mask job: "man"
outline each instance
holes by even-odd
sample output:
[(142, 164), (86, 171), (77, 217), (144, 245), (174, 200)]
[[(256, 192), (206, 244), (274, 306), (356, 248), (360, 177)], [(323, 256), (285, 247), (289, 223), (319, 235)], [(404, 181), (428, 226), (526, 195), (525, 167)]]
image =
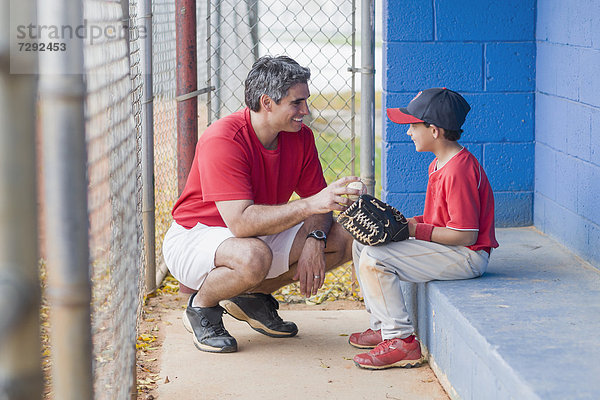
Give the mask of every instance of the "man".
[(476, 278), (485, 273), (492, 248), (498, 247), (494, 227), (494, 200), (493, 193), (485, 172), (475, 157), (458, 143), (462, 133), (461, 127), (470, 109), (469, 105), (459, 93), (443, 88), (433, 88), (422, 91), (404, 108), (387, 110), (388, 117), (395, 123), (411, 125), (407, 133), (414, 143), (417, 152), (431, 152), (436, 156), (429, 166), (429, 177), (423, 214), (408, 219), (410, 239), (375, 247), (368, 247), (355, 242), (353, 247), (355, 263), (367, 310), (371, 315), (370, 328), (363, 332), (351, 334), (348, 341), (354, 347), (371, 350), (354, 357), (355, 365), (367, 369), (383, 369), (393, 367), (418, 366), (423, 360), (420, 344), (414, 335), (415, 331), (406, 309), (400, 285), (400, 281), (419, 282)]
[[(245, 321), (258, 332), (274, 337), (292, 337), (299, 330), (293, 322), (283, 321), (277, 313), (278, 304), (270, 293), (298, 279), (302, 295), (311, 296), (323, 285), (325, 272), (351, 259), (351, 238), (332, 218), (332, 210), (344, 211), (351, 202), (345, 195), (357, 195), (358, 190), (345, 187), (351, 182), (358, 181), (358, 177), (345, 177), (327, 186), (321, 168), (312, 132), (302, 121), (309, 114), (308, 105), (310, 71), (288, 57), (261, 57), (255, 62), (245, 81), (245, 100), (247, 108), (219, 120), (212, 124), (199, 139), (191, 170), (184, 190), (173, 209), (174, 222), (165, 237), (163, 248), (165, 261), (172, 275), (187, 287), (197, 290), (190, 298), (184, 317), (184, 325), (192, 334), (197, 349), (212, 352), (237, 352), (237, 342), (225, 329), (222, 320), (224, 310), (235, 318)], [(294, 191), (300, 196), (299, 200), (288, 202)]]

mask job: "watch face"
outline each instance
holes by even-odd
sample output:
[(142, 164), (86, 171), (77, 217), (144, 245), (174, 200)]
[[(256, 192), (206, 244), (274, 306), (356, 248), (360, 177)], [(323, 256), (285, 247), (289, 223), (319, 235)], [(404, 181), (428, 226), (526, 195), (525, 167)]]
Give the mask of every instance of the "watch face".
[(311, 232), (310, 232), (308, 236), (310, 237), (314, 237), (315, 239), (322, 240), (326, 240), (326, 236), (324, 232), (320, 230), (315, 230)]
[(314, 230), (307, 235), (307, 239), (308, 237), (312, 237), (316, 239), (324, 242), (324, 243), (326, 247), (327, 240), (326, 235), (323, 231), (319, 230)]

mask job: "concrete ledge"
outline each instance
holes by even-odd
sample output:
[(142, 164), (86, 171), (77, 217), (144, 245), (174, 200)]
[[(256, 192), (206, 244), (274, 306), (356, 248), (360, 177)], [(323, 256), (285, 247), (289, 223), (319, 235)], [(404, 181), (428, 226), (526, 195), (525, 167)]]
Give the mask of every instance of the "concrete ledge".
[(559, 244), (532, 228), (497, 229), (500, 248), (493, 252), (487, 273), (481, 278), (473, 280), (431, 283), (405, 286), (409, 307), (417, 324), (419, 335), (430, 354), (430, 364), (451, 397), (465, 399), (600, 399), (600, 272), (571, 253)]

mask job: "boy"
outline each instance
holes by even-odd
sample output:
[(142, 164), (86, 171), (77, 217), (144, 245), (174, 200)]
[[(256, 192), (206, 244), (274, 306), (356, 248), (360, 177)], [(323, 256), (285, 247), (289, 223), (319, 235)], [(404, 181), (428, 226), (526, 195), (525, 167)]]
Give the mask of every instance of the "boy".
[(429, 166), (429, 177), (423, 215), (408, 218), (410, 239), (376, 247), (365, 246), (355, 241), (353, 245), (353, 257), (367, 310), (370, 314), (370, 328), (363, 332), (351, 334), (348, 342), (357, 348), (373, 350), (354, 356), (355, 365), (368, 369), (379, 369), (420, 365), (423, 360), (419, 341), (415, 338), (413, 326), (408, 315), (401, 290), (400, 281), (415, 282), (427, 282), (433, 280), (469, 279), (481, 276), (486, 270), (491, 249), (498, 247), (494, 230), (494, 202), (492, 190), (485, 173), (475, 157), (459, 144), (463, 124), (470, 107), (461, 95), (445, 88), (433, 88), (422, 91), (404, 108), (387, 110), (388, 117), (395, 123), (411, 125), (408, 132), (418, 152), (432, 152), (436, 157)]

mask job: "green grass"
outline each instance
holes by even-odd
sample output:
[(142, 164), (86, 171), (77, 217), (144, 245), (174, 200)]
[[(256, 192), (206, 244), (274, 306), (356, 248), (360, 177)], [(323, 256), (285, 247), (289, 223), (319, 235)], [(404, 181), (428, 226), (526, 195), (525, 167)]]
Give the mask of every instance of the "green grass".
[[(354, 175), (360, 176), (360, 147), (359, 138), (355, 138), (355, 145), (354, 158), (352, 154), (352, 144), (350, 139), (342, 139), (331, 133), (326, 132), (322, 133), (316, 133), (316, 143), (324, 173), (327, 183), (330, 183), (344, 176), (352, 175), (352, 164), (354, 164)], [(377, 197), (381, 198), (381, 142), (376, 140), (375, 147), (375, 178), (376, 182), (375, 189), (375, 193)]]
[[(360, 177), (360, 137), (354, 138), (354, 151), (352, 139), (338, 137), (335, 132), (327, 131), (320, 131), (313, 127), (317, 147), (325, 178), (328, 184), (344, 176), (355, 175)], [(338, 93), (316, 93), (311, 96), (309, 101), (311, 110), (333, 109), (350, 113), (352, 96), (351, 92), (340, 92)], [(375, 195), (380, 199), (382, 186), (381, 179), (381, 138), (376, 137), (375, 144)], [(355, 93), (355, 111), (360, 112), (361, 97), (360, 93)], [(375, 109), (381, 107), (381, 92), (376, 92), (375, 97)], [(319, 120), (319, 124), (326, 124), (327, 121)], [(357, 131), (361, 128), (357, 126)], [(314, 114), (318, 116), (319, 112)]]

